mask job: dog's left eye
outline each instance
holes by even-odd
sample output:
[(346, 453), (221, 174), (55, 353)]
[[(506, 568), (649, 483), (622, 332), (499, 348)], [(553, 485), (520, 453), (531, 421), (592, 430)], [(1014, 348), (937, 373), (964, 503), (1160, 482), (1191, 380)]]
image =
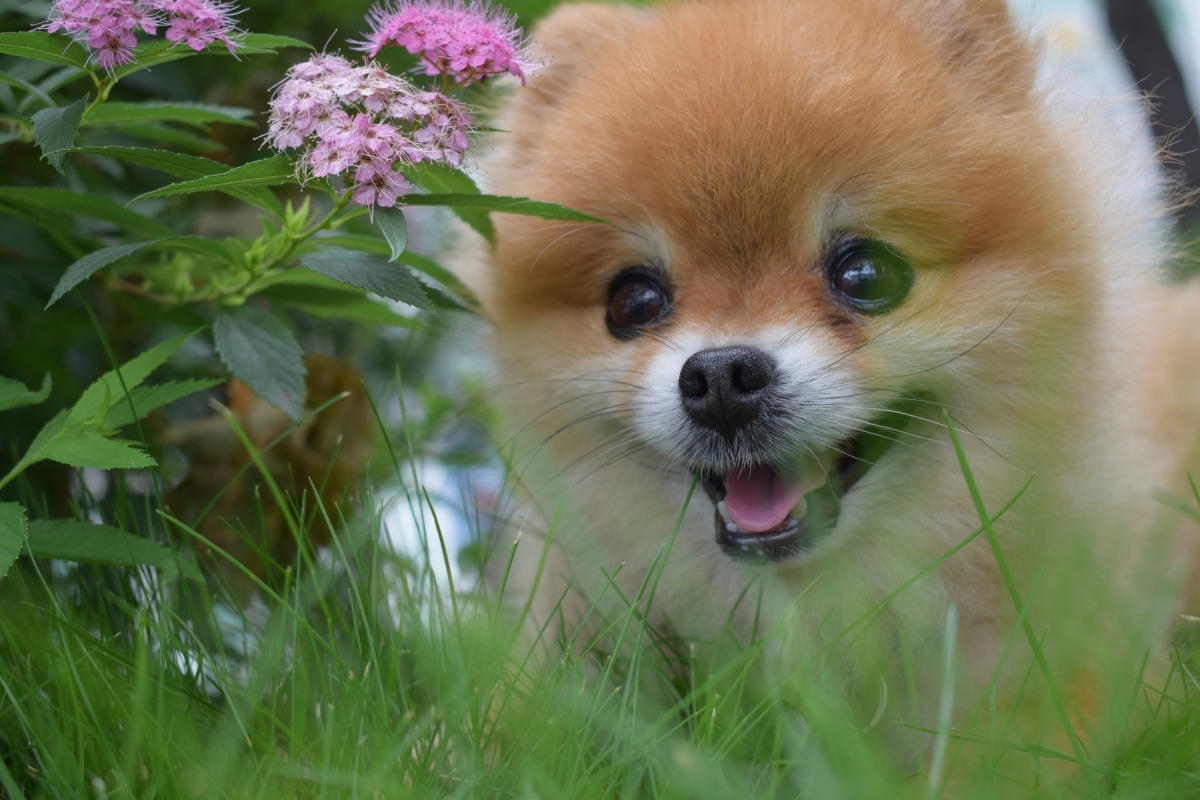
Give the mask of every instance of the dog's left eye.
[(877, 314), (893, 309), (905, 299), (913, 283), (913, 270), (905, 259), (879, 243), (860, 243), (834, 257), (829, 276), (829, 284), (840, 296), (858, 311), (869, 314)]
[(637, 335), (641, 329), (661, 321), (669, 314), (671, 305), (671, 291), (662, 278), (646, 268), (639, 267), (626, 270), (615, 277), (609, 288), (609, 300), (606, 321), (610, 333), (620, 339), (630, 339)]

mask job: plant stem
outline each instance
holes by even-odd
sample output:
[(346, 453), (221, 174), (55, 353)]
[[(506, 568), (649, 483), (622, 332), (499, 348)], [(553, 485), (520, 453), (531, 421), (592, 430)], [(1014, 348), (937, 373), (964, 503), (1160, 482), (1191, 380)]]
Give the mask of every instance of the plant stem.
[(320, 219), (298, 235), (289, 234), (287, 244), (279, 254), (257, 266), (252, 264), (248, 270), (244, 280), (230, 288), (208, 294), (198, 291), (180, 300), (142, 291), (141, 296), (145, 299), (165, 304), (184, 305), (203, 302), (219, 302), (228, 298), (245, 297), (252, 293), (262, 279), (271, 275), (292, 261), (296, 250), (311, 238), (321, 231), (337, 227), (351, 217), (337, 218), (352, 200), (351, 192), (347, 192), (341, 197), (336, 199), (334, 207)]
[(342, 212), (352, 199), (352, 194), (348, 190), (336, 202), (333, 209), (321, 219), (298, 236), (291, 237), (287, 247), (276, 257), (265, 264), (258, 272), (258, 277), (275, 268), (286, 265), (291, 261), (296, 249), (318, 233), (336, 226), (333, 223), (338, 214)]
[(3, 479), (0, 479), (0, 489), (2, 489), (20, 474), (28, 466), (23, 460), (15, 465)]
[[(104, 77), (96, 82), (96, 86), (98, 91), (96, 98), (89, 103), (85, 109), (83, 115), (83, 119), (86, 120), (87, 116), (92, 112), (94, 108), (107, 99), (112, 89), (116, 84), (115, 80), (110, 81), (108, 77)], [(94, 74), (92, 79), (96, 80)]]

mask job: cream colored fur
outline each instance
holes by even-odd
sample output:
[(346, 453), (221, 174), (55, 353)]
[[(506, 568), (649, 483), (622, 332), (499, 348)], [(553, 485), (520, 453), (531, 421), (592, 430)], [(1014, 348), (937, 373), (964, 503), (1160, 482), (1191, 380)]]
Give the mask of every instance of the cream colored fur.
[[(1163, 643), (1196, 582), (1196, 527), (1160, 500), (1162, 491), (1188, 498), (1184, 470), (1196, 468), (1200, 402), (1200, 285), (1165, 286), (1164, 263), (1170, 256), (1163, 198), (1128, 127), (1113, 127), (1114, 107), (1073, 101), (1037, 77), (1038, 46), (1014, 29), (1000, 2), (984, 0), (709, 0), (639, 10), (597, 5), (564, 5), (534, 32), (551, 64), (506, 106), (482, 173), (492, 192), (559, 202), (610, 219), (611, 227), (498, 216), (498, 244), (467, 252), (460, 269), (487, 309), (497, 392), (509, 420), (499, 443), (508, 446), (523, 488), (513, 527), (524, 530), (509, 594), (530, 590), (549, 518), (562, 511), (533, 614), (543, 623), (562, 595), (566, 624), (574, 626), (614, 573), (625, 597), (633, 597), (669, 539), (691, 479), (666, 422), (679, 358), (702, 347), (741, 342), (762, 345), (793, 368), (829, 376), (828, 398), (850, 386), (843, 411), (865, 420), (892, 391), (931, 393), (941, 405), (923, 407), (908, 434), (846, 497), (835, 533), (810, 556), (771, 568), (736, 564), (715, 547), (711, 503), (697, 491), (682, 523), (654, 601), (654, 620), (703, 641), (730, 619), (743, 637), (777, 627), (780, 653), (812, 653), (980, 526), (940, 412), (952, 413), (987, 506), (994, 515), (1036, 473), (1027, 491), (995, 527), (1039, 631), (1056, 620), (1046, 645), (1080, 709), (1107, 679), (1106, 657)], [(936, 653), (947, 604), (959, 606), (961, 650), (976, 689), (989, 679), (1017, 615), (983, 536), (894, 600), (845, 662), (846, 676), (896, 675), (899, 638)], [(833, 313), (813, 264), (830, 234), (848, 229), (879, 234), (910, 254), (919, 273), (911, 298), (889, 315), (846, 322)], [(620, 268), (643, 262), (663, 264), (678, 288), (678, 310), (656, 336), (618, 342), (604, 328), (607, 283)], [(836, 408), (813, 418), (814, 437), (837, 438)]]

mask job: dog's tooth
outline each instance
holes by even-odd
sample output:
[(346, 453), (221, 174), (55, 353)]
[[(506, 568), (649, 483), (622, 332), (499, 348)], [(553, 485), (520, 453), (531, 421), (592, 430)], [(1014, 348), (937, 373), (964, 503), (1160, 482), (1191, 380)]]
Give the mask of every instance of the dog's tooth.
[(725, 525), (727, 531), (731, 533), (735, 533), (739, 532), (739, 528), (735, 523), (731, 521), (727, 521)]
[(814, 453), (805, 453), (780, 469), (781, 474), (790, 482), (801, 485), (806, 493), (825, 484), (832, 469), (836, 453), (831, 448), (822, 448)]
[(807, 501), (806, 496), (802, 496), (798, 502), (793, 508), (791, 513), (798, 518), (801, 518), (807, 514)]
[(726, 502), (723, 500), (718, 502), (716, 507), (718, 511), (721, 516), (726, 522), (730, 522), (731, 518), (727, 511)]

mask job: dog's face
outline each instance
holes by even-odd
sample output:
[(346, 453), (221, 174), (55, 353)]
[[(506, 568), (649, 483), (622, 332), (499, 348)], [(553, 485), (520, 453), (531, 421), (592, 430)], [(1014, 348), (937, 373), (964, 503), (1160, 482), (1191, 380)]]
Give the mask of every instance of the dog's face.
[(611, 226), (503, 218), (483, 299), (496, 325), (507, 384), (539, 387), (521, 395), (530, 418), (588, 481), (622, 458), (641, 463), (648, 486), (669, 473), (698, 474), (712, 502), (712, 546), (739, 560), (775, 562), (810, 559), (837, 530), (839, 517), (870, 490), (863, 478), (897, 448), (922, 448), (929, 432), (913, 433), (912, 420), (939, 420), (941, 404), (998, 404), (1036, 379), (1020, 367), (1048, 318), (1061, 319), (1088, 304), (1090, 280), (1069, 265), (1083, 250), (1068, 232), (1078, 230), (1052, 145), (1040, 137), (1028, 55), (997, 0), (716, 0), (641, 11), (597, 6), (564, 7), (534, 34), (553, 61), (498, 124), (510, 132), (504, 154), (489, 166), (495, 192), (558, 202), (606, 218)]

